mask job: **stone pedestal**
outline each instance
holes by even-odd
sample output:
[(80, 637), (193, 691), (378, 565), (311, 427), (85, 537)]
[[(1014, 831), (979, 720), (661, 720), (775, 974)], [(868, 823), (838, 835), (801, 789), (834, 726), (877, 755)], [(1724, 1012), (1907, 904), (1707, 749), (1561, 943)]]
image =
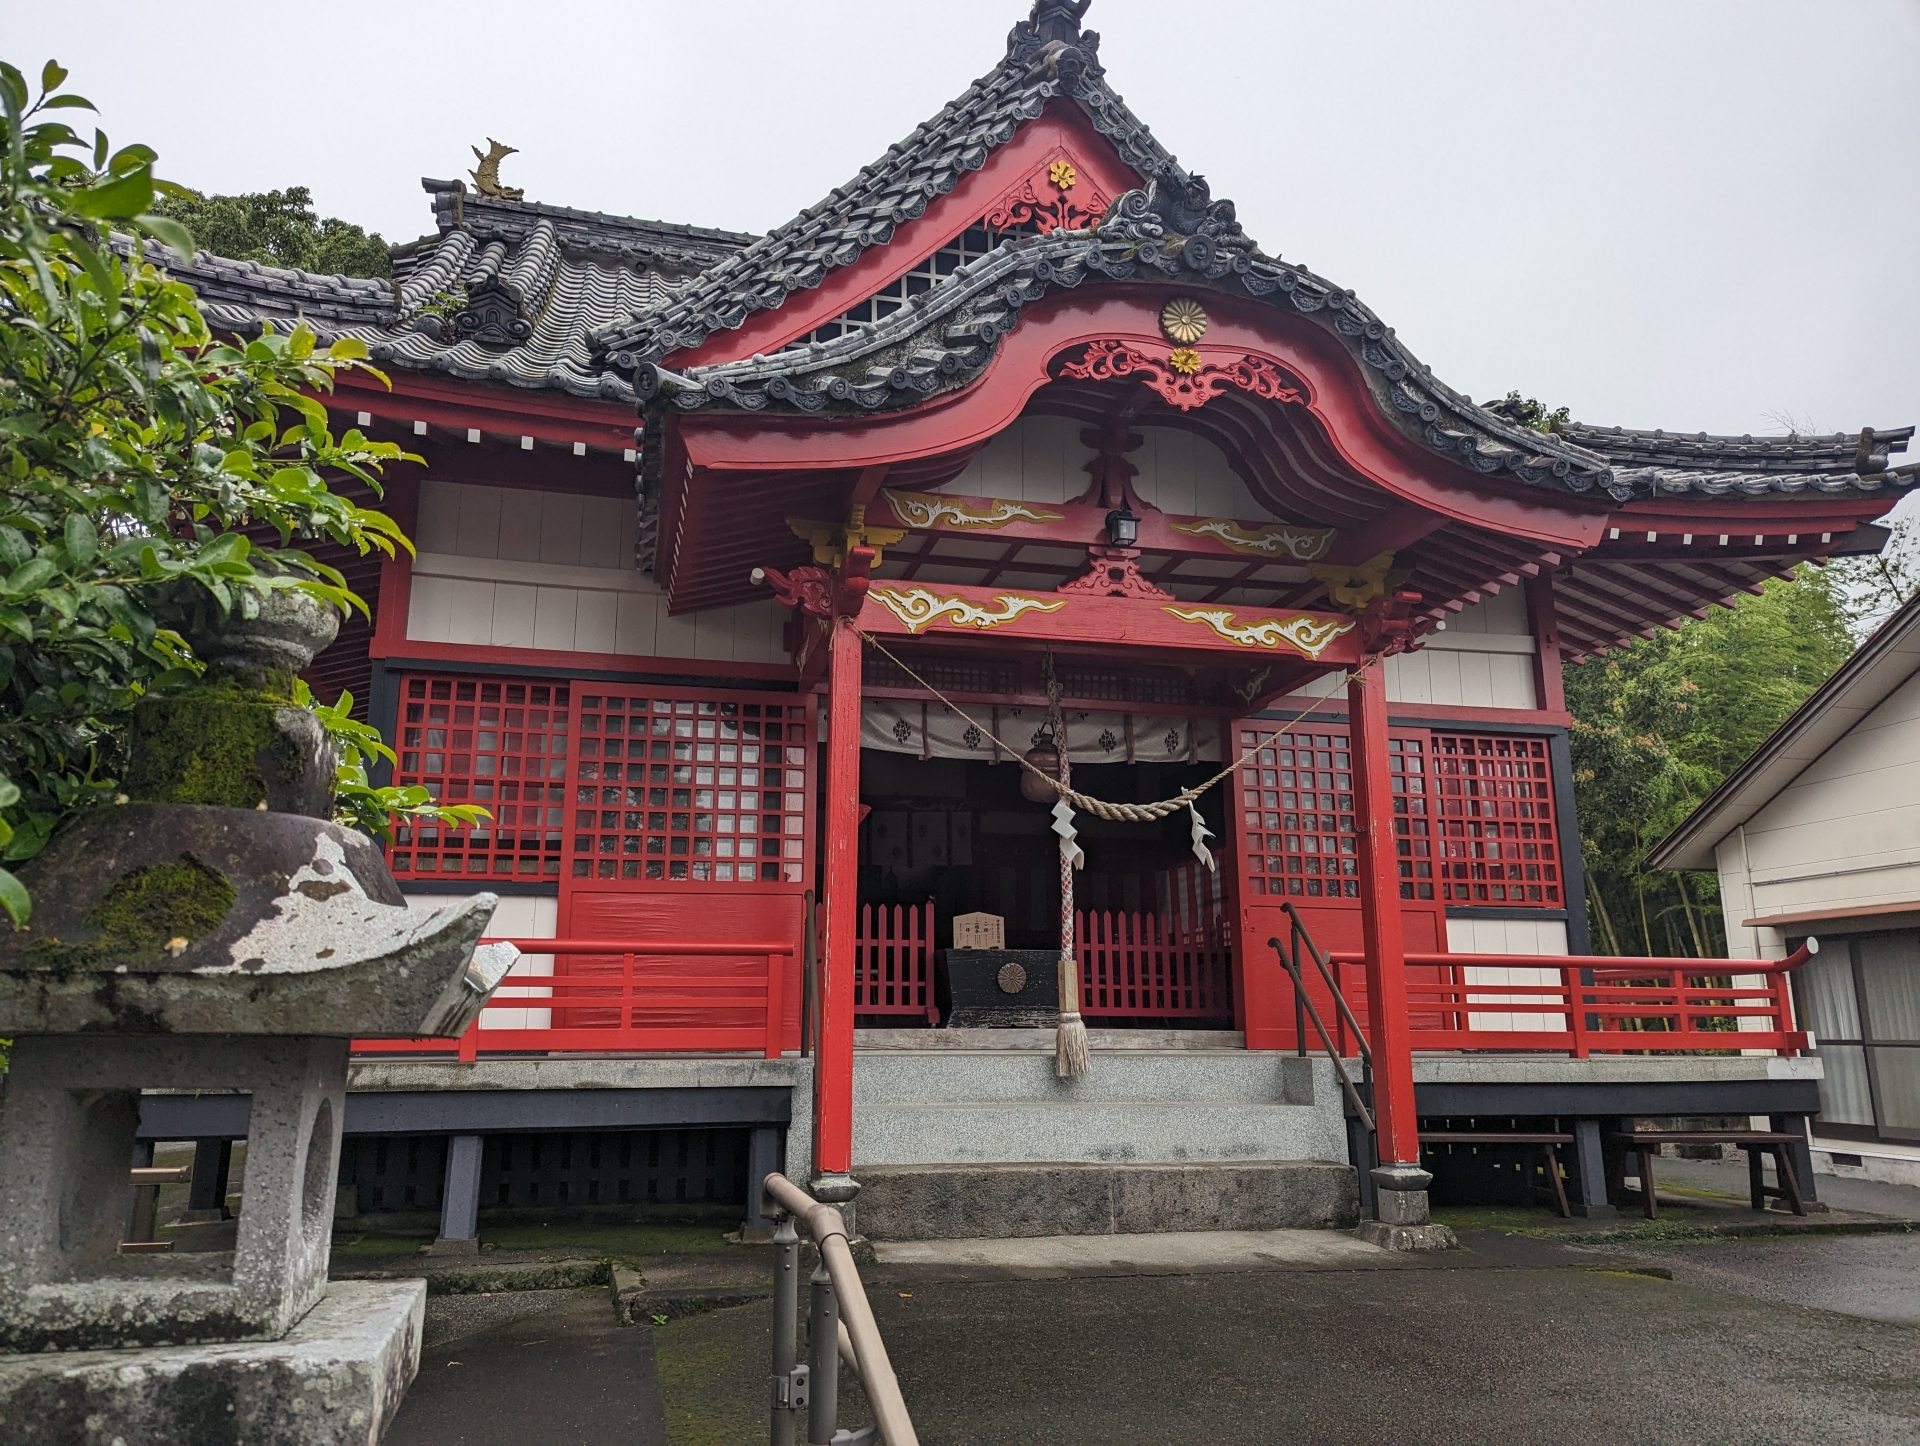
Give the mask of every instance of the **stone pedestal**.
[(278, 1341), (0, 1355), (0, 1433), (9, 1446), (203, 1446), (210, 1442), (245, 1442), (249, 1446), (375, 1446), (385, 1433), (419, 1365), (426, 1283), (335, 1281), (324, 1298)]
[[(283, 1334), (323, 1297), (344, 1111), (348, 1042), (345, 1038), (25, 1036), (14, 1045), (6, 1106), (0, 1116), (0, 1256), (0, 1348), (33, 1351), (216, 1340), (272, 1339)], [(234, 1252), (121, 1254), (131, 1154), (142, 1089), (241, 1089), (252, 1093), (245, 1195)]]
[(1428, 1191), (1433, 1175), (1412, 1164), (1387, 1164), (1369, 1172), (1374, 1189), (1375, 1219), (1363, 1221), (1355, 1232), (1357, 1238), (1389, 1250), (1437, 1250), (1457, 1248), (1458, 1242), (1450, 1228), (1430, 1221)]

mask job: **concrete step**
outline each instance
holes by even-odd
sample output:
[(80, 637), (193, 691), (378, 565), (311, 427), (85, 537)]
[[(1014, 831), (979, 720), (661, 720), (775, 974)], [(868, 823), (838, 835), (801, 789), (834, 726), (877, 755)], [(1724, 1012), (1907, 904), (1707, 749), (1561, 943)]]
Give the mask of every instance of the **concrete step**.
[(1012, 1101), (1075, 1104), (1129, 1101), (1174, 1102), (1231, 1102), (1308, 1106), (1317, 1102), (1321, 1074), (1337, 1090), (1328, 1062), (1279, 1053), (1236, 1050), (1116, 1051), (1094, 1055), (1088, 1074), (1074, 1080), (1057, 1077), (1051, 1052), (1014, 1051), (970, 1052), (904, 1050), (860, 1051), (855, 1056), (854, 1099), (856, 1111), (876, 1106)]
[(860, 1232), (876, 1241), (1137, 1234), (1176, 1231), (1238, 1231), (1288, 1229), (1351, 1229), (1359, 1219), (1356, 1177), (1350, 1165), (1328, 1161), (1283, 1160), (1220, 1164), (1149, 1165), (1033, 1164), (946, 1165), (862, 1168), (856, 1220)]
[(860, 1051), (855, 1060), (853, 1161), (856, 1174), (873, 1167), (967, 1164), (1178, 1164), (1300, 1160), (1343, 1161), (1346, 1138), (1339, 1091), (1328, 1062), (1246, 1050), (1114, 1052), (1095, 1056), (1089, 1074), (1073, 1081), (1056, 1077), (1051, 1056), (1028, 1052), (926, 1052)]
[(1343, 1158), (1347, 1149), (1342, 1121), (1310, 1106), (1245, 1103), (1128, 1102), (981, 1102), (938, 1104), (856, 1105), (853, 1136), (855, 1170), (862, 1177), (869, 1166), (1012, 1163), (1161, 1164)]

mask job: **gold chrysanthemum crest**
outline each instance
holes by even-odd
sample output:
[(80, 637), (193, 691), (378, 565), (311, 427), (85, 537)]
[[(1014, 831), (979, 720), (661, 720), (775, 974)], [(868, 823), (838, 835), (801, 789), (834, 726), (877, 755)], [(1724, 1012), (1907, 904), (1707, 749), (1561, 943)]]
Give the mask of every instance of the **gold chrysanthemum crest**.
[(1056, 160), (1050, 166), (1048, 172), (1049, 179), (1060, 191), (1070, 190), (1077, 182), (1077, 174), (1074, 166), (1064, 160)]
[(1188, 347), (1177, 347), (1170, 352), (1168, 361), (1174, 371), (1185, 376), (1191, 376), (1197, 373), (1202, 365), (1202, 358), (1198, 352)]
[(1199, 341), (1208, 328), (1208, 317), (1200, 304), (1192, 298), (1180, 297), (1168, 302), (1161, 314), (1160, 320), (1163, 331), (1168, 339), (1183, 346), (1188, 346)]

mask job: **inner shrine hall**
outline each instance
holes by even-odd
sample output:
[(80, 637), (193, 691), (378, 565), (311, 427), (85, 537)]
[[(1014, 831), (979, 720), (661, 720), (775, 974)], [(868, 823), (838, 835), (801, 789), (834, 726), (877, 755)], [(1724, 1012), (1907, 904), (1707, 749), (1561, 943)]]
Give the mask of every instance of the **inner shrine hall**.
[[(1120, 99), (1080, 0), (1038, 0), (978, 81), (800, 215), (760, 236), (585, 212), (429, 178), (434, 233), (397, 251), (390, 283), (278, 270), (201, 254), (176, 268), (223, 330), (292, 326), (365, 340), (392, 387), (349, 374), (325, 400), (337, 423), (407, 447), (384, 498), (418, 551), (389, 561), (327, 555), (370, 605), (307, 674), (323, 699), (347, 689), (398, 753), (392, 779), (490, 812), (481, 826), (397, 828), (390, 865), (411, 899), (491, 889), (523, 960), (462, 1042), (370, 1043), (356, 1055), (346, 1158), (361, 1212), (390, 1208), (402, 1186), (353, 1136), (411, 1136), (433, 1146), (406, 1200), (436, 1209), (465, 1170), (481, 1207), (731, 1201), (758, 1222), (758, 1177), (774, 1167), (857, 1209), (862, 1232), (908, 1239), (958, 1231), (955, 1191), (1004, 1204), (1010, 1233), (1368, 1224), (1379, 1244), (1436, 1245), (1427, 1198), (1564, 1197), (1564, 1208), (1603, 1215), (1629, 1198), (1613, 1137), (1649, 1116), (1764, 1116), (1789, 1133), (1817, 1108), (1819, 1064), (1794, 1016), (1791, 956), (1739, 961), (1597, 959), (1589, 938), (1561, 671), (1830, 558), (1876, 552), (1914, 469), (1900, 464), (1912, 427), (1755, 438), (1568, 422), (1456, 392), (1350, 289), (1266, 250)], [(677, 1131), (678, 1164), (591, 1164), (526, 1164), (528, 1134), (658, 1139)], [(1551, 1137), (1547, 1150), (1435, 1140), (1505, 1132)]]

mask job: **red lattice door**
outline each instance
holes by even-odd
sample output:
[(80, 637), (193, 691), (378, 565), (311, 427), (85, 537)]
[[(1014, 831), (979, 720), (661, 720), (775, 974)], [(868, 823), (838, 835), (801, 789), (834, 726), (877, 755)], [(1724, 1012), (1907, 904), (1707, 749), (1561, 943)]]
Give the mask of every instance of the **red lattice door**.
[[(1241, 888), (1241, 967), (1236, 971), (1240, 1015), (1250, 1048), (1292, 1048), (1296, 1045), (1293, 989), (1267, 940), (1288, 940), (1291, 925), (1281, 904), (1291, 901), (1322, 951), (1362, 948), (1358, 840), (1354, 831), (1352, 762), (1346, 726), (1317, 724), (1275, 737), (1240, 769), (1235, 784), (1235, 851)], [(1407, 950), (1436, 953), (1447, 948), (1444, 909), (1435, 880), (1428, 764), (1430, 741), (1426, 730), (1394, 729), (1389, 732), (1398, 867)], [(1236, 753), (1250, 749), (1272, 726), (1254, 718), (1235, 725)], [(1309, 989), (1330, 1026), (1335, 1016), (1330, 996), (1316, 981)], [(1351, 1003), (1364, 1022), (1364, 990), (1342, 981)]]

